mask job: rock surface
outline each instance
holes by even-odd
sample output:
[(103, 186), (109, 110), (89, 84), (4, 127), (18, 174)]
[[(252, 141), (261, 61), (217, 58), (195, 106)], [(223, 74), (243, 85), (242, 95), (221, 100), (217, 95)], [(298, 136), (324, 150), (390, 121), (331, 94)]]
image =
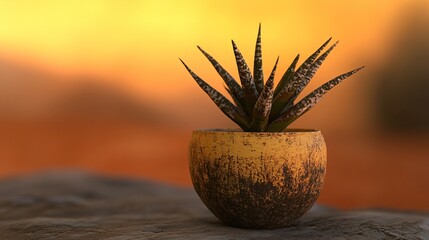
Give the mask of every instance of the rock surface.
[(147, 181), (103, 177), (79, 172), (55, 172), (0, 181), (0, 239), (5, 240), (38, 239), (100, 239), (111, 240), (146, 239), (313, 239), (429, 239), (429, 214), (380, 211), (374, 210), (348, 211), (337, 211), (316, 206), (291, 227), (273, 230), (253, 230), (234, 228), (223, 225), (208, 211), (195, 194), (193, 190), (177, 188)]

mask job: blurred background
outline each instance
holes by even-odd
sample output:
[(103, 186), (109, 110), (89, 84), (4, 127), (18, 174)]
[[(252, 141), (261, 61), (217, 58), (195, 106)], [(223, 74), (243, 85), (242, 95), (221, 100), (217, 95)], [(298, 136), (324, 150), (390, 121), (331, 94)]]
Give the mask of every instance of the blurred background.
[(76, 169), (117, 176), (149, 179), (186, 187), (191, 187), (187, 164), (188, 144), (193, 128), (226, 128), (237, 127), (225, 117), (199, 88), (179, 62), (179, 56), (198, 74), (213, 86), (223, 90), (222, 80), (197, 48), (197, 44), (213, 55), (232, 75), (237, 76), (230, 40), (234, 40), (251, 65), (258, 24), (262, 23), (264, 70), (270, 72), (278, 54), (280, 58), (278, 72), (283, 73), (297, 53), (305, 58), (330, 37), (341, 42), (324, 64), (304, 94), (340, 74), (365, 64), (366, 69), (347, 80), (328, 94), (321, 103), (292, 125), (296, 128), (316, 128), (323, 131), (328, 147), (329, 165), (325, 184), (319, 203), (339, 208), (378, 207), (429, 211), (429, 39), (429, 5), (426, 0), (294, 1), (237, 1), (217, 0), (213, 1), (65, 1), (46, 0), (42, 1), (0, 1), (0, 179), (42, 171)]

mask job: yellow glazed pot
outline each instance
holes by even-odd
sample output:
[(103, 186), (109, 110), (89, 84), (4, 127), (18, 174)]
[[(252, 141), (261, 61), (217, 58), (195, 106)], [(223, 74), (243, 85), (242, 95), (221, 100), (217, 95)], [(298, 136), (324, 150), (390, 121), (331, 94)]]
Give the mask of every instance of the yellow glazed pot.
[(317, 130), (289, 130), (285, 132), (251, 132), (215, 130), (198, 130), (193, 132), (190, 148), (190, 173), (194, 187), (200, 198), (211, 212), (227, 225), (239, 227), (265, 229), (285, 227), (290, 224), (308, 211), (317, 199), (322, 188), (326, 170), (327, 160), (326, 146), (321, 132)]

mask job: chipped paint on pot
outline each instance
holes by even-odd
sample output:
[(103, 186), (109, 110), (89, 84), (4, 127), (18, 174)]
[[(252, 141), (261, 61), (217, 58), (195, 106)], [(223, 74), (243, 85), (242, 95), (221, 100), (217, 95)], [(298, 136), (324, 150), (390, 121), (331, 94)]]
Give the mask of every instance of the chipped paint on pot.
[(196, 191), (201, 199), (211, 212), (226, 224), (238, 227), (264, 229), (284, 227), (290, 224), (310, 209), (318, 197), (322, 188), (326, 169), (327, 159), (326, 146), (321, 132), (317, 130), (289, 130), (285, 132), (246, 132), (230, 130), (198, 130), (193, 132), (190, 148), (190, 172), (193, 184)]

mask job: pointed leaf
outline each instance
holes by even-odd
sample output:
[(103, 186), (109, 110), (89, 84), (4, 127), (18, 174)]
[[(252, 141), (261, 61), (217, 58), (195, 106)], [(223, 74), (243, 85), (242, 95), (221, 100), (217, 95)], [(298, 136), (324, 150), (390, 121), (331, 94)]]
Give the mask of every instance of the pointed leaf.
[(218, 73), (222, 78), (227, 86), (229, 90), (230, 95), (240, 103), (240, 106), (245, 106), (245, 102), (244, 93), (241, 87), (237, 82), (220, 64), (209, 54), (201, 48), (202, 47), (197, 46), (198, 48), (205, 56), (211, 63)]
[(294, 83), (301, 78), (303, 78), (305, 73), (306, 73), (311, 66), (311, 65), (315, 60), (323, 49), (328, 45), (332, 38), (329, 38), (326, 42), (321, 45), (316, 51), (305, 60), (294, 74), (292, 80), (284, 87), (282, 89), (277, 97), (281, 97), (284, 93), (291, 89), (295, 84)]
[(295, 70), (295, 68), (299, 59), (300, 55), (301, 54), (298, 54), (293, 61), (284, 74), (278, 84), (274, 92), (274, 97), (278, 96), (277, 95), (280, 91), (290, 80)]
[(332, 45), (329, 49), (315, 60), (311, 65), (307, 71), (303, 79), (299, 79), (298, 81), (293, 83), (294, 84), (295, 92), (294, 101), (296, 98), (308, 84), (317, 71), (330, 53), (337, 45), (338, 41)]
[(243, 90), (245, 95), (246, 103), (249, 112), (251, 113), (253, 112), (253, 108), (256, 102), (258, 97), (258, 93), (250, 70), (241, 53), (238, 49), (234, 41), (232, 41), (235, 56), (242, 87)]
[(244, 111), (233, 104), (219, 92), (213, 88), (198, 76), (180, 59), (180, 60), (191, 75), (204, 92), (208, 95), (223, 113), (233, 121), (236, 123), (245, 131), (247, 130), (250, 124), (250, 121)]
[(261, 37), (261, 24), (259, 24), (259, 26), (256, 44), (255, 48), (254, 63), (254, 72), (253, 70), (254, 76), (254, 80), (258, 93), (260, 93), (263, 91), (264, 87), (262, 61), (262, 56)]
[(273, 96), (274, 82), (274, 78), (279, 58), (277, 58), (276, 62), (270, 75), (265, 85), (264, 89), (260, 95), (255, 105), (252, 117), (252, 121), (250, 127), (250, 131), (264, 131), (267, 125), (269, 118), (272, 102)]
[(311, 65), (316, 59), (324, 48), (328, 45), (332, 38), (330, 38), (325, 42), (311, 55), (307, 58), (299, 68), (297, 71), (298, 72), (301, 74), (305, 74), (311, 66)]
[[(282, 89), (290, 82), (294, 73), (295, 68), (300, 56), (299, 54), (298, 54), (290, 65), (281, 79), (274, 92), (273, 100), (274, 98), (275, 100), (277, 96), (281, 90)], [(271, 121), (277, 118), (279, 115), (288, 105), (285, 106), (279, 99), (278, 99), (273, 102), (271, 111), (270, 115), (270, 119)], [(288, 97), (286, 94), (284, 97), (286, 100)]]
[(273, 108), (271, 119), (275, 119), (278, 116), (283, 112), (287, 110), (286, 107), (292, 105), (295, 95), (295, 91), (297, 87), (301, 85), (302, 81), (305, 77), (306, 73), (311, 66), (314, 61), (320, 53), (327, 45), (331, 39), (330, 37), (328, 40), (303, 62), (299, 68), (294, 72), (291, 80), (287, 82), (274, 99), (273, 106), (275, 106), (275, 111)]
[(292, 107), (280, 116), (267, 127), (267, 131), (271, 131), (275, 132), (277, 131), (281, 131), (309, 110), (319, 102), (324, 94), (325, 94), (335, 86), (347, 78), (364, 68), (365, 67), (361, 67), (341, 75), (329, 81), (321, 86), (305, 97), (299, 102)]

